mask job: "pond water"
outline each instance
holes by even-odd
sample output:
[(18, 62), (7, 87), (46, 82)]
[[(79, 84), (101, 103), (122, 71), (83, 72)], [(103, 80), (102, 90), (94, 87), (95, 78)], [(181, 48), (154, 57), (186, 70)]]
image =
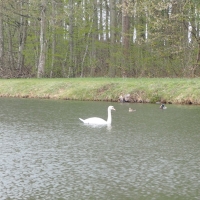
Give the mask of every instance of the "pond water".
[[(105, 102), (89, 102), (54, 100), (19, 99), (11, 98), (0, 98), (0, 199), (4, 200), (8, 199), (19, 200), (25, 199), (33, 200), (37, 199), (46, 200), (79, 199), (123, 200), (127, 199), (146, 200), (174, 200), (200, 200), (200, 106), (168, 105), (166, 110), (159, 109), (159, 105), (145, 104), (125, 104)], [(78, 118), (86, 118), (95, 116), (107, 119), (107, 109), (108, 105), (113, 105), (117, 111), (112, 111), (112, 127), (94, 127), (84, 125)], [(128, 113), (128, 107), (136, 108), (136, 112)]]

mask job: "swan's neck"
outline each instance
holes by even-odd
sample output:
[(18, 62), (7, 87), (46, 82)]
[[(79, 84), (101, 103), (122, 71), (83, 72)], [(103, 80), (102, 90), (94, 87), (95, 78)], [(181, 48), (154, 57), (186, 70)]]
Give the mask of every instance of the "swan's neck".
[(111, 124), (111, 119), (112, 121), (111, 115), (111, 111), (112, 110), (108, 109), (108, 113), (107, 124)]

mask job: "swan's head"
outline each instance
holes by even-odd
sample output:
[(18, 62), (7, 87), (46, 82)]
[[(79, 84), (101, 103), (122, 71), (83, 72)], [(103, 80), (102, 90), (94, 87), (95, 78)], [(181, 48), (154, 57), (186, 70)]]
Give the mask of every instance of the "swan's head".
[(109, 105), (108, 110), (114, 110), (116, 109), (112, 106), (110, 106)]

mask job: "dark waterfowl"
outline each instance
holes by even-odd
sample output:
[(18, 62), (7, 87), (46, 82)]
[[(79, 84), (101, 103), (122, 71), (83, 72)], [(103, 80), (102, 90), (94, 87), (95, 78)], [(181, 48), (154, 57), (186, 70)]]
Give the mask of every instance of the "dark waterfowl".
[(167, 107), (163, 104), (161, 104), (160, 107), (160, 109), (167, 109)]

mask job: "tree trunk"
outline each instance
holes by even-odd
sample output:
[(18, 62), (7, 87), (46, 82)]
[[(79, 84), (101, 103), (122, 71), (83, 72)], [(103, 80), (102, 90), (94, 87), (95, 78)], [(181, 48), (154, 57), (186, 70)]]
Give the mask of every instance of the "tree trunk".
[(195, 77), (196, 73), (196, 72), (200, 67), (200, 39), (196, 42), (198, 42), (198, 50), (197, 54), (196, 63), (193, 68), (192, 73), (192, 77)]
[(3, 4), (2, 0), (0, 2), (0, 68), (4, 67), (3, 66), (4, 49), (4, 44), (3, 29), (3, 13), (2, 15), (3, 8), (2, 10), (3, 5), (1, 4)]
[(17, 67), (20, 71), (21, 73), (21, 70), (24, 66), (24, 54), (23, 56), (24, 47), (26, 39), (27, 33), (27, 21), (28, 20), (24, 19), (23, 14), (24, 4), (23, 6), (24, 2), (22, 0), (20, 3), (21, 14), (20, 17), (20, 26), (19, 41), (19, 45), (18, 60)]
[(13, 48), (13, 44), (12, 37), (13, 39), (11, 32), (11, 27), (9, 27), (8, 30), (9, 38), (8, 42), (9, 54), (8, 52), (9, 58), (9, 67), (11, 70), (11, 72), (14, 67), (14, 63)]
[(198, 49), (197, 60), (197, 64), (200, 64), (200, 40), (199, 38), (198, 45)]
[(51, 59), (51, 65), (50, 78), (52, 78), (54, 65), (55, 55), (55, 45), (56, 47), (55, 42), (55, 1), (53, 0), (51, 1), (52, 5), (52, 21), (51, 19), (52, 24), (51, 22), (52, 28), (51, 38), (52, 42), (52, 49), (51, 54), (52, 52)]
[(97, 5), (97, 0), (94, 0), (93, 5), (94, 8), (92, 9), (94, 9), (93, 14), (94, 14), (93, 19), (93, 23), (92, 21), (93, 27), (92, 42), (92, 51), (91, 55), (92, 55), (90, 66), (90, 76), (94, 76), (95, 74), (96, 62), (97, 64), (96, 59), (96, 53), (97, 51), (96, 46), (96, 42), (98, 39), (98, 20)]
[(100, 40), (103, 41), (103, 13), (102, 2), (103, 4), (102, 0), (100, 0), (99, 4), (100, 8), (100, 14), (99, 12), (100, 15), (99, 20), (99, 24), (100, 36)]
[(129, 17), (127, 11), (128, 4), (128, 0), (123, 0), (122, 5), (122, 43), (123, 51), (125, 58), (126, 59), (128, 55), (129, 49), (129, 34), (130, 24)]
[(109, 72), (109, 76), (114, 77), (115, 75), (116, 61), (115, 56), (116, 48), (115, 50), (116, 36), (115, 32), (116, 26), (116, 4), (115, 0), (110, 0), (110, 44), (111, 42), (110, 49), (110, 59), (111, 63), (110, 61)]
[(74, 20), (73, 12), (74, 14), (73, 9), (73, 0), (69, 0), (69, 6), (70, 10), (69, 13), (70, 11), (69, 18), (69, 51), (70, 55), (69, 60), (69, 64), (68, 77), (72, 77), (73, 75), (73, 61), (74, 55), (73, 51), (74, 49), (73, 45), (74, 45), (73, 37), (74, 27), (73, 28), (74, 24), (73, 22), (74, 22), (73, 18)]
[(126, 72), (128, 68), (129, 58), (129, 42), (130, 37), (129, 35), (130, 23), (127, 9), (128, 7), (128, 0), (122, 0), (122, 51), (123, 55), (122, 64), (121, 69), (122, 67), (122, 72), (121, 72), (123, 77), (127, 76), (126, 75)]
[(105, 0), (106, 8), (106, 31), (105, 29), (106, 33), (106, 40), (108, 43), (109, 39), (109, 11), (108, 0)]
[(43, 77), (44, 73), (45, 63), (46, 44), (45, 37), (45, 27), (46, 23), (45, 19), (46, 15), (46, 0), (41, 0), (41, 10), (40, 27), (40, 53), (38, 66), (38, 70), (37, 77), (39, 78)]

